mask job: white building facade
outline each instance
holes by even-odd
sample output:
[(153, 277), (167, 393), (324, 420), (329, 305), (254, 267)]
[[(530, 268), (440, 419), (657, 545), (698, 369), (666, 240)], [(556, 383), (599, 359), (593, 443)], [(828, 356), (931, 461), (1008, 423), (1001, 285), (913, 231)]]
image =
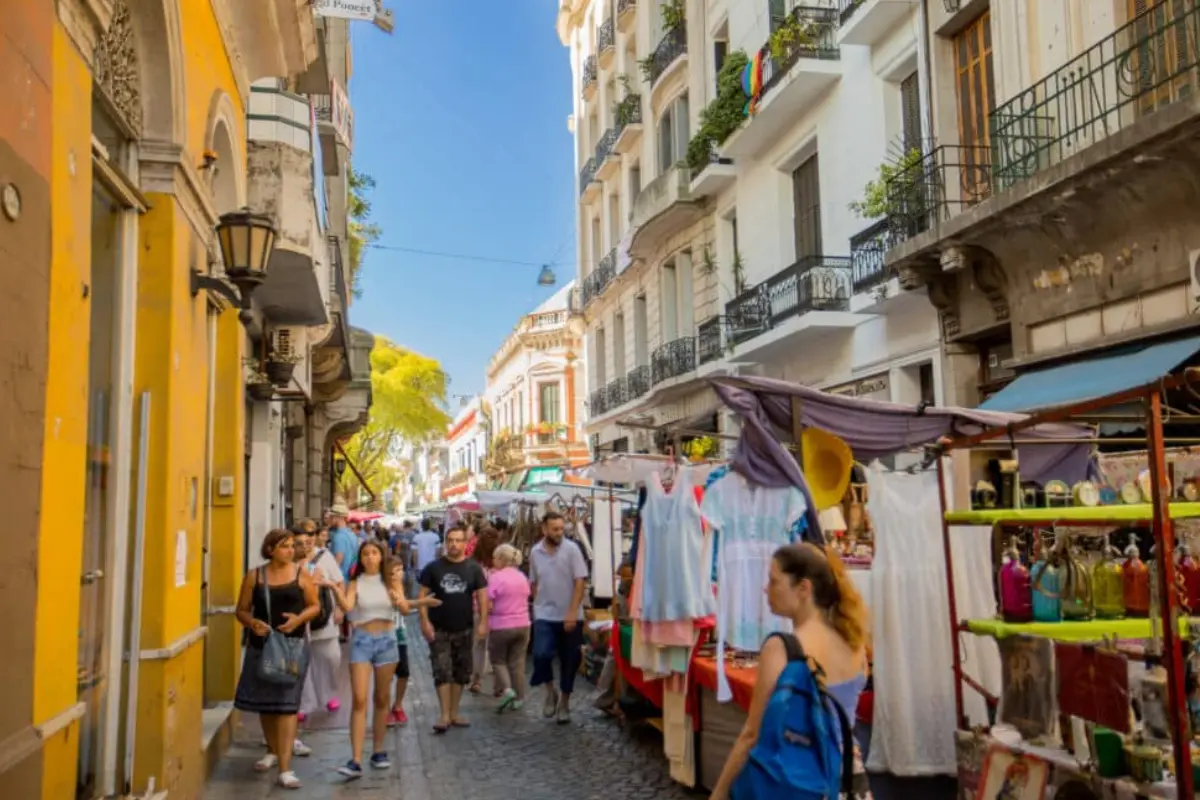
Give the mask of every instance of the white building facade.
[(444, 441), (447, 460), (448, 475), (440, 486), (440, 498), (445, 501), (452, 501), (486, 486), (487, 481), (484, 467), (487, 451), (489, 420), (482, 396), (476, 396), (469, 399), (460, 409), (448, 429)]
[[(558, 33), (572, 55), (579, 186), (579, 258), (589, 366), (587, 431), (599, 449), (653, 450), (696, 434), (734, 431), (703, 379), (717, 373), (774, 376), (834, 391), (913, 404), (942, 400), (938, 317), (922, 294), (905, 291), (884, 264), (884, 254), (895, 237), (888, 205), (865, 187), (927, 146), (921, 4), (915, 0), (676, 0), (663, 4), (638, 0), (565, 0), (559, 9)], [(717, 97), (720, 68), (738, 57), (750, 62), (752, 96)], [(715, 134), (712, 118), (733, 106), (735, 121)]]
[(588, 462), (588, 449), (582, 423), (586, 365), (583, 356), (584, 325), (579, 305), (579, 293), (572, 280), (531, 312), (523, 316), (489, 361), (484, 401), (491, 414), (492, 428), (487, 467), (490, 483), (514, 490), (534, 483), (561, 479), (563, 469)]

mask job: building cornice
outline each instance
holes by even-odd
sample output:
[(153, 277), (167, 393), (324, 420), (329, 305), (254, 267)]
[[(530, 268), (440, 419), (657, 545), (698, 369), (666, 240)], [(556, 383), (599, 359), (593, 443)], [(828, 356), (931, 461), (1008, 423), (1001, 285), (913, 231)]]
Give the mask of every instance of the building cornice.
[(193, 165), (194, 160), (185, 148), (175, 143), (151, 140), (145, 140), (139, 143), (139, 174), (142, 192), (174, 196), (185, 216), (202, 240), (207, 242), (218, 220), (210, 189), (202, 180)]

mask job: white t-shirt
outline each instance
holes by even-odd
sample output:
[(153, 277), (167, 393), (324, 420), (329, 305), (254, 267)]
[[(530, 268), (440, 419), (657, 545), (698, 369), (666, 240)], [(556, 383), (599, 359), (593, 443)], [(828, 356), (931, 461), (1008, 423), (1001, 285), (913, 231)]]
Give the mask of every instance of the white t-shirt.
[[(341, 569), (331, 552), (324, 548), (317, 552), (317, 556), (306, 564), (310, 575), (315, 575), (318, 571), (325, 580), (331, 583), (343, 583), (343, 577)], [(336, 638), (339, 634), (339, 627), (332, 619), (325, 627), (310, 632), (310, 638), (315, 641), (320, 641)]]
[(412, 545), (417, 555), (417, 579), (426, 566), (437, 558), (437, 552), (441, 545), (441, 540), (438, 534), (431, 530), (420, 532), (414, 536)]

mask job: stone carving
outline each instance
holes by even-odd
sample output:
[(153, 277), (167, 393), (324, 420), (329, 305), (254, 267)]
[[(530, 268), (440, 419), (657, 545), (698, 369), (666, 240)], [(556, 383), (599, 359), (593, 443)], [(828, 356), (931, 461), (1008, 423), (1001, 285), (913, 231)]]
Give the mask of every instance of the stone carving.
[(1010, 312), (1007, 296), (1007, 277), (995, 256), (986, 250), (976, 249), (971, 258), (971, 266), (975, 283), (985, 295), (991, 305), (997, 322), (1008, 321)]
[(98, 43), (95, 51), (93, 71), (94, 79), (100, 90), (135, 136), (140, 136), (142, 131), (142, 109), (140, 79), (140, 69), (136, 38), (126, 0), (115, 0), (110, 24)]
[(958, 289), (957, 276), (952, 275), (931, 279), (927, 286), (928, 295), (931, 303), (938, 311), (939, 322), (944, 340), (948, 341), (959, 335), (961, 331), (961, 323), (958, 313)]

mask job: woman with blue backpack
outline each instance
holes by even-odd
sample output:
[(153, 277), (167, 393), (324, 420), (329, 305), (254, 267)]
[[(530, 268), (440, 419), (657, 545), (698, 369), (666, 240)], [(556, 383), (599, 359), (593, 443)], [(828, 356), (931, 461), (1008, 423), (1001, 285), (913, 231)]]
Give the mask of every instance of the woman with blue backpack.
[(766, 593), (772, 612), (790, 622), (787, 632), (770, 635), (763, 644), (758, 663), (758, 677), (745, 726), (734, 745), (709, 800), (862, 800), (871, 796), (866, 774), (853, 740), (853, 721), (860, 695), (867, 682), (867, 649), (869, 634), (866, 606), (839, 557), (830, 549), (803, 543), (781, 547), (773, 556)]

